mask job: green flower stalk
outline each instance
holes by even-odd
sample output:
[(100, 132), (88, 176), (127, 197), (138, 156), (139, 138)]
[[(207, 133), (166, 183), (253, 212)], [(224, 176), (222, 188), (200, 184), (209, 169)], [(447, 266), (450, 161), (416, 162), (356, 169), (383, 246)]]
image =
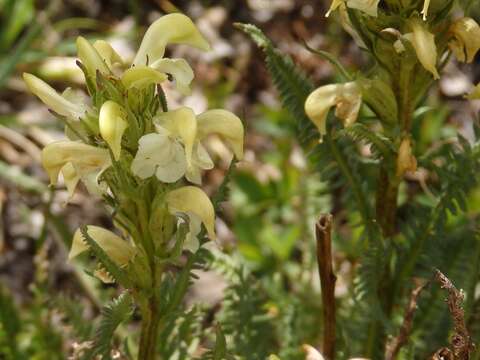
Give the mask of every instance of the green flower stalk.
[[(215, 212), (211, 201), (205, 192), (192, 184), (201, 185), (202, 171), (213, 168), (214, 164), (202, 142), (210, 134), (218, 134), (232, 150), (237, 159), (242, 159), (244, 131), (241, 119), (226, 110), (216, 109), (197, 115), (189, 107), (167, 110), (161, 85), (170, 78), (174, 80), (177, 90), (188, 95), (194, 74), (186, 60), (164, 58), (165, 49), (168, 44), (186, 44), (205, 51), (209, 49), (208, 43), (189, 18), (180, 14), (170, 14), (162, 17), (152, 24), (145, 34), (132, 65), (128, 65), (107, 42), (99, 40), (92, 44), (82, 37), (77, 38), (78, 55), (92, 102), (86, 105), (71, 97), (69, 90), (60, 95), (43, 81), (31, 74), (24, 74), (24, 79), (30, 91), (46, 104), (65, 124), (65, 132), (68, 139), (47, 145), (42, 152), (42, 163), (54, 185), (61, 174), (71, 197), (80, 181), (84, 183), (91, 194), (103, 196), (109, 207), (117, 233), (95, 226), (88, 226), (75, 232), (69, 258), (73, 258), (90, 249), (99, 259), (99, 266), (93, 274), (103, 281), (117, 281), (131, 294), (142, 314), (142, 328), (137, 358), (144, 360), (154, 359), (159, 325), (166, 314), (161, 312), (159, 286), (168, 271), (168, 264), (177, 262), (182, 250), (194, 252), (209, 238), (215, 240)], [(202, 225), (206, 231), (206, 237), (202, 231)]]

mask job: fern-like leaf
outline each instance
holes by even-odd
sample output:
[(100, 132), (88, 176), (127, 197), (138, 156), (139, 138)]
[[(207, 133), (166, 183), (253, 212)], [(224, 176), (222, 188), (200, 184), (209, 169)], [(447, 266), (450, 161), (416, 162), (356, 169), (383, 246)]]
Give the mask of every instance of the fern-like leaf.
[(106, 270), (109, 275), (120, 284), (126, 288), (129, 288), (131, 285), (131, 281), (126, 271), (113, 262), (110, 258), (105, 252), (88, 233), (86, 227), (81, 227), (81, 233), (90, 250), (94, 255), (97, 259), (102, 267)]
[(133, 309), (131, 296), (128, 292), (124, 292), (117, 298), (113, 300), (102, 309), (102, 319), (95, 333), (95, 337), (90, 355), (92, 359), (96, 356), (100, 356), (104, 359), (110, 359), (110, 355), (112, 347), (112, 341), (115, 331), (119, 325), (130, 317)]
[(369, 145), (373, 155), (376, 158), (393, 159), (396, 152), (393, 144), (390, 139), (377, 132), (374, 132), (364, 125), (360, 123), (355, 123), (340, 131), (344, 134), (350, 136), (353, 140), (357, 141), (361, 141)]
[(236, 23), (236, 26), (250, 36), (257, 46), (263, 50), (266, 56), (266, 64), (275, 85), (279, 92), (281, 100), (284, 106), (295, 118), (299, 132), (299, 138), (301, 142), (308, 142), (317, 134), (311, 121), (309, 120), (304, 111), (304, 104), (307, 97), (314, 89), (313, 85), (299, 68), (297, 68), (290, 57), (278, 51), (260, 29), (253, 25)]

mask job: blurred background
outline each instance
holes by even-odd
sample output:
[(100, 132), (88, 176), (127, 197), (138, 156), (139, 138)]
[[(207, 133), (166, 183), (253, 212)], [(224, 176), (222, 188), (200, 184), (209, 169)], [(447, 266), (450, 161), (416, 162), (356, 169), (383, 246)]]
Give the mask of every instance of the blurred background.
[[(232, 23), (239, 22), (256, 24), (319, 85), (336, 81), (334, 70), (329, 63), (306, 50), (304, 40), (312, 47), (332, 52), (349, 69), (361, 69), (368, 59), (336, 21), (327, 20), (324, 15), (330, 4), (329, 0), (245, 0), (241, 1), (93, 0), (36, 1), (32, 0), (0, 0), (0, 311), (18, 313), (8, 329), (0, 324), (0, 354), (13, 335), (20, 337), (19, 343), (33, 359), (63, 359), (81, 345), (79, 339), (90, 331), (91, 324), (85, 324), (84, 334), (70, 325), (75, 317), (95, 319), (103, 302), (116, 292), (116, 287), (100, 285), (83, 272), (81, 265), (69, 263), (66, 258), (73, 233), (81, 223), (111, 226), (111, 220), (102, 206), (81, 188), (66, 206), (68, 194), (61, 183), (54, 189), (48, 187), (48, 179), (40, 164), (40, 152), (44, 145), (63, 136), (62, 127), (39, 101), (28, 93), (20, 75), (25, 71), (36, 74), (61, 92), (69, 86), (83, 96), (82, 73), (76, 65), (75, 39), (79, 34), (89, 39), (106, 39), (126, 59), (132, 59), (147, 26), (163, 14), (180, 10), (193, 18), (214, 49), (204, 54), (181, 46), (169, 46), (170, 57), (187, 57), (196, 73), (192, 95), (182, 99), (174, 90), (166, 89), (168, 101), (172, 104), (185, 104), (200, 112), (208, 108), (226, 108), (240, 116), (246, 124), (246, 154), (232, 178), (231, 197), (217, 221), (219, 241), (224, 250), (245, 262), (248, 270), (260, 278), (273, 279), (260, 291), (270, 292), (263, 304), (266, 315), (273, 316), (281, 305), (271, 285), (279, 275), (283, 279), (298, 279), (281, 288), (285, 293), (278, 297), (294, 310), (294, 300), (285, 295), (296, 297), (312, 310), (309, 322), (317, 323), (319, 315), (319, 299), (311, 299), (307, 294), (318, 289), (314, 251), (313, 224), (320, 213), (334, 212), (337, 225), (351, 219), (343, 212), (337, 197), (329, 195), (314, 169), (310, 169), (295, 139), (295, 122), (281, 106), (264, 65), (262, 53)], [(472, 136), (472, 120), (479, 109), (478, 104), (465, 102), (462, 98), (480, 79), (480, 64), (460, 68), (454, 63), (449, 64), (439, 85), (429, 96), (428, 102), (433, 108), (416, 131), (424, 133), (418, 151), (430, 147), (432, 139), (449, 138), (459, 131), (468, 138)], [(337, 286), (338, 297), (346, 293), (354, 263), (348, 260), (357, 249), (355, 229), (341, 227), (334, 247), (339, 279)], [(225, 284), (220, 275), (208, 272), (202, 274), (190, 297), (192, 302), (203, 302), (213, 308), (221, 299)], [(222, 181), (232, 156), (219, 140), (212, 137), (207, 145), (219, 165), (205, 175), (204, 186), (212, 194)], [(311, 334), (300, 333), (301, 340), (315, 341)], [(474, 217), (480, 209), (478, 205), (471, 210)]]

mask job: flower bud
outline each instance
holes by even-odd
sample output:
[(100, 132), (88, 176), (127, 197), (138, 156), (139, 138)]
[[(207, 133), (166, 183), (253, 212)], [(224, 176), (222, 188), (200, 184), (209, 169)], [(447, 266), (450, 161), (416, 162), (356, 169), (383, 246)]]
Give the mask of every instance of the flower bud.
[(114, 64), (118, 64), (122, 65), (124, 62), (122, 58), (120, 56), (113, 48), (109, 43), (103, 40), (96, 40), (93, 45), (94, 48), (109, 68), (111, 68)]
[(326, 122), (328, 113), (331, 107), (336, 106), (336, 110), (335, 115), (343, 121), (344, 126), (348, 126), (354, 123), (358, 116), (362, 101), (360, 89), (355, 82), (340, 84), (333, 84), (320, 87), (311, 93), (306, 100), (305, 105), (305, 111), (307, 115), (317, 127), (321, 137), (326, 134)]
[(457, 20), (450, 26), (450, 32), (454, 38), (448, 43), (449, 47), (454, 54), (458, 61), (462, 62), (471, 63), (480, 48), (480, 27), (478, 23), (471, 18), (465, 17)]
[(403, 36), (411, 42), (415, 50), (418, 59), (422, 65), (425, 69), (433, 74), (434, 79), (438, 79), (439, 75), (436, 68), (437, 56), (437, 50), (434, 35), (428, 31), (425, 25), (417, 19), (410, 21), (412, 32)]
[(151, 64), (162, 58), (165, 52), (165, 48), (169, 43), (176, 44), (186, 44), (206, 51), (210, 48), (209, 44), (201, 34), (191, 19), (184, 15), (179, 13), (176, 13), (163, 16), (157, 20), (150, 26), (146, 32), (133, 62), (134, 66)]
[(403, 138), (399, 148), (397, 162), (397, 176), (402, 176), (406, 172), (412, 172), (416, 171), (417, 167), (417, 163), (416, 159), (412, 153), (411, 141), (409, 137)]
[(166, 201), (170, 213), (174, 214), (179, 212), (186, 214), (192, 213), (199, 217), (206, 229), (209, 236), (214, 241), (216, 237), (214, 228), (215, 220), (215, 212), (212, 203), (208, 197), (200, 188), (193, 186), (186, 186), (170, 191), (166, 196)]
[(80, 60), (87, 70), (89, 75), (94, 78), (96, 77), (96, 70), (100, 71), (103, 75), (107, 75), (111, 72), (108, 67), (105, 63), (102, 58), (94, 47), (83, 37), (79, 36), (76, 41), (78, 56)]
[(100, 134), (110, 147), (116, 161), (120, 158), (122, 137), (126, 128), (129, 126), (125, 119), (126, 115), (122, 107), (113, 101), (109, 100), (102, 105), (99, 115), (99, 126)]
[(63, 96), (59, 94), (50, 86), (45, 82), (32, 74), (24, 73), (23, 78), (29, 90), (35, 95), (53, 111), (58, 114), (70, 118), (77, 119), (85, 115), (86, 110), (84, 106), (72, 102), (68, 100)]
[[(90, 225), (92, 226), (87, 226), (87, 233), (102, 249), (111, 259), (116, 264), (119, 266), (125, 266), (132, 259), (136, 252), (134, 247), (124, 240), (112, 232), (100, 227)], [(68, 256), (69, 260), (73, 259), (82, 253), (88, 250), (88, 246), (80, 229), (78, 229), (74, 235), (71, 248)]]

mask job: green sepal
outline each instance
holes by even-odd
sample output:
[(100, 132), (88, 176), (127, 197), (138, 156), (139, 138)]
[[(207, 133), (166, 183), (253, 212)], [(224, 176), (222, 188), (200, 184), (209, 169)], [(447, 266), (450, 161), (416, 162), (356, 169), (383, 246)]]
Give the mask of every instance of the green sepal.
[(398, 120), (398, 107), (395, 95), (389, 84), (378, 78), (372, 80), (365, 78), (359, 78), (356, 83), (361, 87), (362, 99), (372, 110), (378, 117), (379, 120), (384, 124), (390, 127), (396, 124)]

